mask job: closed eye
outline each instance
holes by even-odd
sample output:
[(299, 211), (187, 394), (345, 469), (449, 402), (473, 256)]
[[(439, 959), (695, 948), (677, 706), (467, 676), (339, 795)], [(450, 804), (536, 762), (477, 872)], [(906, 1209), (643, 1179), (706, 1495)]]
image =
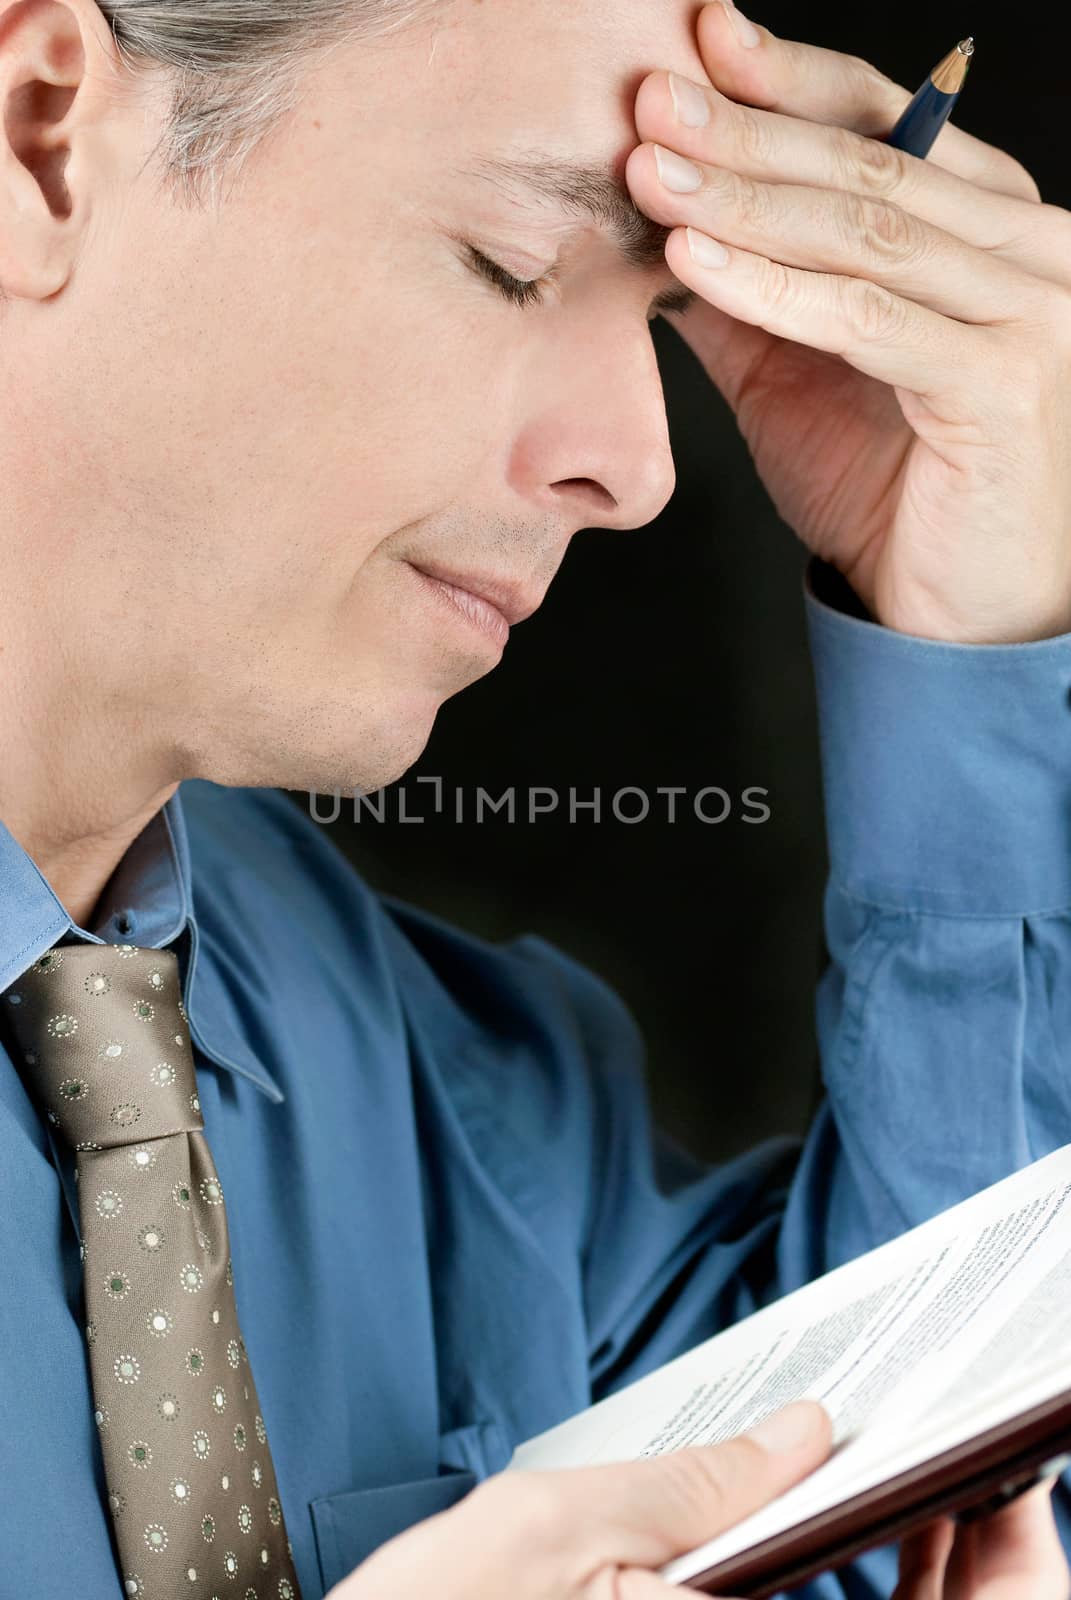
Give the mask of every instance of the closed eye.
[[(555, 280), (557, 275), (554, 267), (541, 276), (530, 280), (519, 279), (467, 241), (465, 247), (470, 264), (478, 273), (495, 286), (510, 303), (525, 306), (543, 303), (544, 292)], [(696, 292), (681, 285), (667, 289), (656, 297), (649, 310), (649, 320), (662, 313), (683, 313), (699, 298)]]
[(544, 291), (553, 280), (553, 271), (531, 280), (524, 280), (516, 277), (471, 244), (465, 245), (469, 260), (474, 269), (495, 286), (506, 299), (514, 304), (525, 306), (542, 303)]

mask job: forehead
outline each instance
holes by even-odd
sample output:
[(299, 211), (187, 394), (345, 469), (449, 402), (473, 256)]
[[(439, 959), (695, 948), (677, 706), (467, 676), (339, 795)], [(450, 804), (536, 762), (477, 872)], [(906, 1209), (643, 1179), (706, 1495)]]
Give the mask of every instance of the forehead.
[(408, 46), (422, 63), (417, 69), (426, 110), (449, 143), (462, 134), (508, 153), (511, 142), (567, 157), (599, 158), (620, 173), (636, 138), (632, 107), (638, 86), (647, 73), (662, 67), (708, 83), (694, 38), (700, 0), (490, 0), (444, 0), (412, 34)]

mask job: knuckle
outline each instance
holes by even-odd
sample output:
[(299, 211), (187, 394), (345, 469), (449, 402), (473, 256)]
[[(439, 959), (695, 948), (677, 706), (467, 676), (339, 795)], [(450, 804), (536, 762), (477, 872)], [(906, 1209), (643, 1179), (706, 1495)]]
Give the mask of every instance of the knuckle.
[(847, 298), (846, 319), (854, 334), (866, 343), (893, 343), (902, 335), (905, 325), (906, 307), (902, 301), (882, 285), (863, 280), (843, 279), (843, 292)]
[(733, 106), (733, 134), (739, 154), (749, 162), (760, 167), (768, 167), (774, 154), (770, 119), (745, 106)]
[(735, 173), (717, 166), (702, 167), (704, 178), (702, 192), (704, 199), (715, 204), (719, 207), (731, 211), (736, 207), (739, 186), (741, 181)]
[(905, 210), (886, 201), (865, 197), (852, 197), (848, 202), (854, 228), (854, 242), (857, 247), (861, 244), (866, 257), (875, 262), (886, 263), (890, 258), (899, 261), (918, 252), (919, 231), (912, 216)]
[(887, 198), (902, 191), (905, 184), (906, 163), (903, 154), (896, 148), (879, 140), (853, 135), (845, 144), (843, 160), (847, 168), (846, 176), (853, 187), (865, 195), (879, 198)]
[(738, 217), (759, 233), (765, 232), (774, 221), (774, 204), (771, 190), (767, 185), (755, 182), (738, 174), (733, 174), (733, 209)]
[(771, 309), (780, 312), (787, 312), (791, 310), (794, 292), (792, 273), (783, 263), (772, 259), (759, 257), (757, 267), (759, 296), (763, 303)]

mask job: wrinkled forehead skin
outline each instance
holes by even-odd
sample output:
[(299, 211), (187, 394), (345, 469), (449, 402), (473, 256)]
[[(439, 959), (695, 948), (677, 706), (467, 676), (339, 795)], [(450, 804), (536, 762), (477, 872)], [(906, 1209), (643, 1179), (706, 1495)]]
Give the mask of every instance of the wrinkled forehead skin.
[[(545, 147), (549, 155), (567, 157), (580, 152), (585, 159), (601, 159), (621, 178), (629, 151), (636, 143), (633, 109), (636, 90), (646, 74), (661, 67), (709, 83), (694, 36), (701, 5), (697, 0), (499, 0), (443, 0), (416, 26), (422, 43), (415, 81), (407, 84), (404, 93), (425, 94), (432, 103), (425, 106), (429, 154), (455, 143), (461, 127), (472, 141), (502, 148), (502, 132), (514, 127), (527, 148)], [(407, 71), (413, 69), (414, 54), (406, 48)]]

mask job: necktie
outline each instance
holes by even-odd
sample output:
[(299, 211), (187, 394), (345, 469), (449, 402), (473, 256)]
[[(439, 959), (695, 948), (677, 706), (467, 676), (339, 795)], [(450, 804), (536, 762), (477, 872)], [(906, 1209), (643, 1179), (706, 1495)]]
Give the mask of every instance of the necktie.
[(89, 1362), (110, 1507), (127, 1597), (144, 1600), (300, 1600), (266, 1434), (238, 1321), (222, 1188), (206, 1139), (174, 952), (83, 943), (55, 948), (40, 958), (4, 996), (4, 1009), (24, 1071), (54, 1126), (76, 1152)]

